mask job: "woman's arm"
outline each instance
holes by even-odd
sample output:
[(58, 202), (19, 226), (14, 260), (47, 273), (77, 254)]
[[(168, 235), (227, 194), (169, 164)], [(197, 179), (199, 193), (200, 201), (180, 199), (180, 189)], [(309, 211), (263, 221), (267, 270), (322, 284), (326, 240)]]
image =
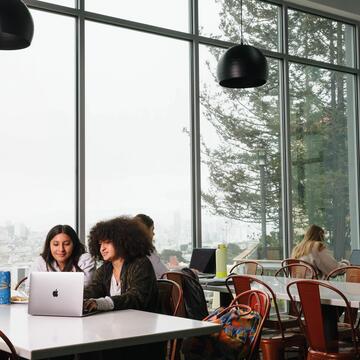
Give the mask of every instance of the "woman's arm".
[(148, 310), (152, 302), (156, 301), (157, 292), (156, 277), (151, 262), (146, 258), (135, 259), (133, 263), (128, 265), (126, 280), (126, 289), (121, 295), (111, 296), (112, 302), (113, 300), (115, 310), (126, 309)]
[(106, 292), (105, 275), (104, 266), (103, 264), (100, 268), (95, 271), (94, 275), (90, 284), (85, 287), (84, 292), (84, 299), (97, 298), (104, 297), (107, 295)]
[(78, 263), (79, 268), (84, 272), (84, 285), (85, 287), (91, 284), (96, 268), (96, 263), (93, 257), (88, 253), (85, 253), (80, 256)]
[(341, 267), (346, 266), (346, 263), (342, 262), (337, 262), (335, 258), (332, 255), (330, 251), (326, 248), (323, 249), (319, 251), (318, 250), (317, 256), (314, 256), (315, 262), (317, 267), (321, 272), (324, 276), (325, 276), (335, 269)]
[(167, 267), (161, 260), (159, 255), (155, 249), (148, 258), (152, 264), (155, 274), (157, 279), (159, 279), (164, 273), (169, 271)]

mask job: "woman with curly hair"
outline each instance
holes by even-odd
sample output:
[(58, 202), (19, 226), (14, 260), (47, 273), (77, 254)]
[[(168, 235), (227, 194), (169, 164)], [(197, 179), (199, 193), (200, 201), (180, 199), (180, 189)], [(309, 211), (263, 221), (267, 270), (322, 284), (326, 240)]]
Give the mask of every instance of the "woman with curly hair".
[(150, 253), (152, 248), (147, 235), (145, 227), (136, 220), (126, 217), (120, 217), (98, 223), (90, 230), (89, 241), (89, 251), (96, 259), (104, 261), (102, 266), (96, 270), (92, 283), (84, 290), (84, 296), (87, 300), (84, 306), (90, 311), (97, 309), (102, 311), (126, 309), (135, 309), (156, 312), (158, 308), (158, 292), (155, 274), (151, 263), (147, 257)]
[[(152, 248), (144, 225), (135, 219), (126, 217), (120, 217), (98, 223), (90, 230), (89, 241), (89, 251), (96, 259), (104, 261), (102, 266), (96, 270), (92, 283), (84, 291), (85, 302), (84, 306), (88, 311), (98, 310), (103, 311), (127, 309), (134, 309), (155, 312), (159, 310), (157, 281), (152, 265), (147, 257), (150, 253)], [(101, 355), (103, 359), (141, 358), (146, 354), (147, 359), (156, 360), (164, 358), (164, 343), (159, 343), (128, 347), (103, 351)], [(88, 353), (79, 357), (87, 360), (97, 358), (98, 354)]]
[[(85, 246), (81, 243), (75, 230), (70, 225), (56, 225), (47, 234), (43, 250), (40, 256), (36, 259), (31, 268), (29, 273), (34, 272), (71, 272), (71, 271), (84, 273), (84, 282), (85, 286), (90, 283), (96, 266), (93, 258), (85, 250)], [(28, 282), (26, 287), (30, 286)]]

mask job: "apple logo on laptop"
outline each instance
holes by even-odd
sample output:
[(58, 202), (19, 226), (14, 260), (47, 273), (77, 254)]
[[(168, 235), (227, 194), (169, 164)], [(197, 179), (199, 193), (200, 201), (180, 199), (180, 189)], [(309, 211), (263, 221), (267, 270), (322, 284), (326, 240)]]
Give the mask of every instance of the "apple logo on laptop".
[(58, 297), (58, 291), (56, 288), (52, 293), (53, 297)]

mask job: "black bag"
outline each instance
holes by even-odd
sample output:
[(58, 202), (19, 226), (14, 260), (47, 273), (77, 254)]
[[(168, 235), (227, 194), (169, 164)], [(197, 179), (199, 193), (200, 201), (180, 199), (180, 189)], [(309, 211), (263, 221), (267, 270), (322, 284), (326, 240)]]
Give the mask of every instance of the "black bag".
[(204, 292), (199, 282), (198, 276), (189, 268), (182, 268), (181, 272), (191, 277), (191, 280), (187, 277), (183, 277), (183, 293), (185, 309), (187, 313), (187, 315), (190, 319), (201, 320), (208, 316), (208, 312), (207, 305), (205, 297)]

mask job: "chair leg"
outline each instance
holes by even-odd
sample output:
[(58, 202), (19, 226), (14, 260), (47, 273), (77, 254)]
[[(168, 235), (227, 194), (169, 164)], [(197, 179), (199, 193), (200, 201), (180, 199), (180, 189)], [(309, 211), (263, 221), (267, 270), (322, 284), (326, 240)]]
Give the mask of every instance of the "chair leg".
[(261, 346), (262, 356), (263, 360), (283, 360), (284, 358), (284, 351), (283, 344), (280, 342), (269, 341), (269, 342), (261, 340)]

